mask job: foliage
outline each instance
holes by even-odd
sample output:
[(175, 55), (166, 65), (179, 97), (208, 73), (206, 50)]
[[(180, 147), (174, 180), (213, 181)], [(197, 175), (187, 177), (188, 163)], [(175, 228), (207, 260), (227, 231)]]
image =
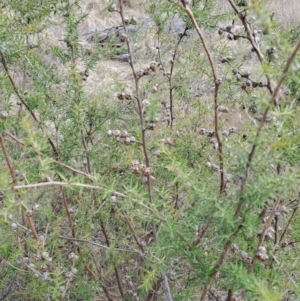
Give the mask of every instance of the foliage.
[[(86, 42), (80, 25), (90, 17), (82, 8), (83, 1), (67, 1), (3, 0), (0, 17), (0, 88), (2, 99), (0, 106), (1, 149), (0, 190), (0, 299), (13, 300), (240, 300), (294, 300), (299, 298), (298, 274), (299, 192), (299, 63), (297, 26), (286, 33), (271, 19), (268, 34), (263, 34), (261, 27), (269, 17), (262, 3), (227, 0), (232, 12), (225, 15), (217, 11), (215, 1), (159, 1), (143, 4), (143, 8), (153, 21), (153, 25), (136, 24), (125, 1), (105, 4), (105, 14), (113, 15), (123, 27), (103, 43)], [(140, 42), (149, 38), (147, 49), (141, 49)], [(94, 42), (101, 32), (93, 35)], [(127, 59), (117, 62), (125, 54)]]

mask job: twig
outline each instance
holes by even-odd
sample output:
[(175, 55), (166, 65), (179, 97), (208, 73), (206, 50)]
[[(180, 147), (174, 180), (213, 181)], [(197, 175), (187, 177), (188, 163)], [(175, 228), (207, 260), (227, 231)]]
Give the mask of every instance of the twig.
[(7, 152), (4, 142), (2, 134), (0, 134), (0, 145), (8, 167), (10, 172), (11, 177), (13, 181), (13, 184), (16, 185), (17, 183), (17, 181), (15, 173), (11, 163), (10, 158)]
[(277, 245), (278, 245), (279, 241), (279, 220), (278, 216), (275, 216), (275, 223), (274, 227), (275, 229), (274, 240), (274, 244)]
[(157, 292), (163, 279), (161, 276), (157, 281), (153, 284), (152, 289), (150, 289), (148, 294), (145, 300), (146, 301), (156, 300), (157, 299), (153, 298)]
[(108, 300), (109, 301), (114, 301), (112, 297), (111, 297), (108, 289), (104, 283), (102, 282), (104, 282), (102, 278), (102, 273), (101, 266), (98, 266), (97, 262), (96, 261), (95, 257), (93, 257), (93, 260), (96, 267), (98, 273), (98, 277), (100, 281), (101, 284), (100, 284)]
[(177, 236), (178, 234), (179, 236), (182, 240), (187, 246), (189, 250), (192, 250), (192, 247), (189, 243), (181, 233), (177, 232)]
[(166, 219), (161, 216), (156, 212), (155, 211), (155, 210), (139, 201), (135, 201), (137, 204), (145, 208), (150, 211), (160, 220), (166, 223), (167, 221)]
[(73, 172), (77, 174), (79, 174), (91, 180), (94, 180), (94, 177), (88, 174), (69, 166), (59, 161), (54, 160), (50, 161), (60, 166)]
[[(117, 282), (119, 291), (121, 296), (123, 300), (125, 300), (125, 296), (123, 290), (118, 269), (116, 265), (114, 265), (114, 269)], [(100, 225), (103, 235), (104, 235), (107, 246), (110, 247), (110, 241), (102, 219), (100, 217)]]
[(292, 283), (295, 288), (297, 289), (298, 287), (294, 280), (288, 272), (288, 271), (284, 269), (284, 268), (275, 256), (275, 254), (274, 256), (271, 252), (271, 256), (275, 262), (276, 262), (286, 275), (291, 283)]
[[(243, 176), (240, 188), (241, 195), (241, 199), (236, 209), (236, 210), (234, 215), (236, 219), (240, 214), (243, 204), (243, 195), (245, 188), (247, 180), (248, 180), (250, 167), (256, 150), (257, 144), (258, 139), (265, 122), (269, 109), (269, 106), (265, 111), (263, 117), (257, 130), (254, 143), (248, 157), (245, 169), (244, 178)], [(211, 282), (215, 277), (218, 270), (222, 265), (227, 256), (229, 250), (232, 243), (232, 238), (236, 236), (239, 231), (242, 227), (242, 224), (239, 225), (232, 235), (230, 239), (226, 241), (224, 249), (216, 263), (213, 270), (214, 270), (207, 281), (202, 292), (200, 299), (201, 301), (204, 300)], [(274, 90), (270, 100), (271, 105), (277, 97), (282, 84), (291, 65), (296, 55), (300, 48), (300, 40), (288, 60), (284, 69), (281, 77), (275, 89)]]
[[(238, 8), (235, 3), (231, 0), (228, 0), (233, 9), (240, 19), (244, 27), (247, 34), (247, 38), (250, 42), (253, 49), (257, 55), (258, 58), (261, 64), (262, 64), (264, 59), (263, 55), (259, 49), (259, 48), (256, 42), (254, 41), (250, 27), (246, 19), (247, 14), (245, 10), (243, 13), (240, 13)], [(265, 74), (265, 75), (267, 79), (267, 87), (269, 91), (272, 95), (273, 92), (273, 88), (272, 87), (270, 78), (268, 74)], [(277, 104), (275, 101), (274, 104)]]
[[(64, 182), (52, 181), (48, 181), (50, 182), (45, 182), (32, 184), (24, 185), (17, 185), (13, 187), (14, 189), (15, 190), (28, 189), (44, 187), (51, 186), (73, 186), (81, 188), (93, 189), (98, 190), (102, 190), (103, 188), (99, 186), (89, 185), (90, 184), (72, 183)], [(119, 192), (115, 192), (117, 191), (113, 192), (114, 195), (125, 198), (128, 198), (128, 196)]]
[[(39, 125), (40, 123), (40, 122), (37, 117), (34, 113), (28, 106), (26, 102), (21, 95), (11, 75), (7, 65), (6, 60), (2, 51), (0, 49), (0, 55), (2, 63), (2, 64), (12, 86), (15, 93), (32, 117)], [(47, 138), (48, 141), (51, 146), (51, 147), (56, 158), (58, 159), (59, 155), (57, 150), (53, 142), (50, 137), (46, 134)], [(43, 132), (45, 133), (44, 129)]]
[[(259, 247), (263, 246), (265, 238), (266, 233), (270, 226), (273, 219), (278, 206), (280, 201), (279, 197), (274, 204), (271, 212), (266, 222), (260, 235), (257, 251), (259, 250)], [(248, 268), (248, 274), (252, 273), (256, 262), (257, 258), (256, 254), (255, 254)]]
[(140, 242), (139, 239), (136, 234), (132, 225), (131, 224), (131, 223), (126, 214), (124, 211), (125, 210), (121, 210), (123, 217), (124, 217), (127, 224), (136, 242), (136, 243), (142, 252), (145, 253), (145, 250), (143, 246)]
[(230, 289), (229, 288), (227, 297), (225, 301), (231, 301), (232, 299), (232, 294), (233, 296), (232, 289)]
[(173, 125), (173, 120), (175, 119), (174, 115), (173, 106), (173, 89), (174, 91), (173, 82), (173, 73), (174, 69), (175, 61), (176, 60), (179, 47), (180, 44), (188, 29), (187, 25), (184, 30), (184, 31), (179, 38), (177, 43), (176, 43), (174, 51), (172, 57), (171, 62), (170, 75), (166, 76), (168, 77), (169, 85), (169, 90), (170, 108), (170, 126), (172, 129)]
[(35, 228), (34, 223), (32, 217), (33, 216), (27, 215), (27, 219), (32, 233), (35, 239), (39, 242), (40, 242), (40, 239)]
[[(71, 215), (69, 210), (69, 206), (66, 198), (65, 191), (61, 185), (60, 189), (62, 197), (63, 203), (63, 204), (67, 217), (70, 229), (71, 229), (71, 233), (73, 238), (76, 238), (75, 229), (75, 227), (72, 221)], [(77, 245), (77, 253), (80, 254), (80, 249)]]
[(232, 0), (228, 0), (233, 9), (238, 16), (242, 22), (247, 34), (247, 37), (251, 44), (251, 45), (257, 54), (258, 57), (261, 63), (262, 63), (263, 59), (263, 56), (257, 45), (254, 40), (252, 36), (251, 30), (246, 20), (246, 14), (241, 13), (236, 5)]
[(191, 21), (199, 37), (204, 49), (208, 59), (211, 69), (214, 81), (214, 116), (215, 134), (217, 139), (218, 145), (219, 166), (220, 176), (220, 194), (224, 193), (225, 188), (224, 169), (222, 142), (219, 132), (218, 107), (218, 93), (221, 82), (218, 78), (214, 62), (210, 51), (207, 46), (205, 38), (194, 17), (193, 13), (190, 9), (188, 5), (183, 1), (182, 1), (184, 9)]
[[(149, 156), (147, 148), (146, 131), (144, 128), (144, 117), (140, 95), (139, 82), (139, 78), (135, 70), (133, 59), (133, 54), (130, 43), (127, 37), (126, 41), (127, 48), (129, 55), (129, 64), (131, 68), (134, 79), (137, 104), (140, 122), (140, 127), (142, 138), (142, 145), (143, 151), (146, 167), (150, 167), (150, 163)], [(119, 0), (119, 12), (122, 22), (123, 27), (126, 35), (128, 37), (128, 31), (124, 16), (123, 7), (123, 1)], [(147, 177), (147, 185), (148, 199), (150, 204), (154, 203), (153, 202), (152, 195), (152, 190), (150, 174)], [(152, 223), (152, 229), (153, 233), (154, 241), (157, 241), (157, 230), (154, 221)], [(167, 277), (164, 282), (166, 291), (170, 291)], [(163, 271), (161, 274), (164, 279), (165, 273)], [(171, 297), (170, 301), (172, 301), (171, 295), (168, 295), (167, 298)]]
[(8, 136), (14, 140), (21, 145), (24, 146), (25, 144), (20, 140), (16, 137), (10, 133), (6, 131), (6, 132), (3, 133)]
[(229, 251), (232, 244), (232, 238), (232, 237), (236, 237), (236, 236), (241, 229), (242, 227), (241, 223), (234, 232), (231, 237), (231, 239), (227, 240), (226, 242), (223, 250), (214, 266), (213, 271), (210, 275), (209, 278), (205, 284), (200, 299), (201, 301), (205, 300), (206, 295), (212, 281), (216, 276), (219, 270), (227, 256), (228, 252)]
[(15, 190), (26, 189), (36, 188), (50, 186), (74, 186), (82, 188), (86, 188), (93, 189), (101, 190), (102, 188), (98, 186), (89, 185), (89, 184), (74, 183), (62, 182), (54, 181), (50, 181), (48, 182), (44, 182), (32, 184), (24, 185), (18, 185), (14, 186), (14, 188)]
[(210, 223), (209, 221), (205, 226), (201, 232), (201, 233), (197, 239), (193, 242), (193, 246), (197, 246), (202, 240), (202, 239), (205, 235), (209, 227)]
[(165, 273), (162, 273), (162, 275), (164, 283), (165, 292), (166, 298), (167, 301), (173, 301), (173, 300), (170, 289), (168, 279)]
[(8, 218), (9, 220), (15, 223), (20, 227), (26, 231), (29, 232), (30, 232), (32, 231), (21, 224), (17, 221), (9, 217)]
[(291, 216), (290, 217), (287, 224), (280, 237), (279, 241), (280, 243), (283, 239), (285, 235), (290, 224), (296, 213), (296, 212), (299, 207), (298, 207), (294, 208), (294, 209)]
[(86, 153), (86, 157), (87, 169), (88, 173), (91, 174), (90, 157), (89, 159), (88, 153), (87, 146), (84, 136), (83, 132), (81, 130), (81, 134), (82, 142), (83, 146)]
[[(14, 169), (11, 162), (5, 146), (4, 141), (2, 134), (0, 134), (0, 145), (8, 167), (13, 181), (13, 185), (16, 185), (17, 181), (17, 180)], [(29, 223), (31, 231), (37, 241), (41, 241), (40, 240), (37, 234), (33, 221), (31, 216), (27, 216), (27, 219)], [(26, 207), (22, 200), (22, 219), (24, 226), (25, 224), (25, 213)]]
[[(64, 239), (66, 240), (82, 242), (97, 246), (98, 247), (106, 249), (108, 249), (111, 247), (104, 245), (102, 245), (98, 243), (88, 240), (77, 238), (68, 237), (62, 236), (58, 236), (58, 238)], [(115, 248), (115, 250), (122, 252), (126, 252), (130, 253), (141, 254), (139, 251), (123, 249), (119, 248)]]

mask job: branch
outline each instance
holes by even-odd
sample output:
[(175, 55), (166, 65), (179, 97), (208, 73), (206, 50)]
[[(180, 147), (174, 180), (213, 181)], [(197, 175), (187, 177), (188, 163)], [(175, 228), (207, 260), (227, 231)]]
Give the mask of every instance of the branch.
[[(123, 5), (123, 0), (118, 0), (119, 4), (120, 10), (119, 12), (122, 20), (122, 24), (124, 28), (125, 33), (127, 37), (126, 40), (127, 49), (129, 54), (129, 62), (132, 72), (134, 78), (136, 94), (137, 103), (139, 115), (140, 123), (140, 127), (142, 138), (142, 143), (143, 151), (146, 167), (150, 167), (150, 163), (148, 151), (147, 149), (146, 130), (144, 130), (144, 118), (141, 99), (140, 96), (139, 82), (139, 78), (135, 70), (133, 59), (133, 54), (130, 43), (128, 37), (128, 32), (126, 23), (124, 18)], [(152, 188), (150, 174), (147, 177), (147, 185), (148, 199), (150, 204), (154, 203), (153, 202), (152, 195)], [(165, 291), (168, 292), (170, 291), (169, 284), (164, 272), (160, 273), (164, 279)], [(154, 241), (157, 241), (157, 231), (156, 226), (154, 222), (152, 222), (152, 229), (153, 233)], [(172, 301), (171, 295), (166, 293), (166, 297), (169, 298), (168, 301)]]
[(221, 83), (217, 76), (215, 65), (210, 51), (206, 43), (204, 36), (197, 23), (194, 17), (193, 13), (188, 6), (183, 0), (183, 7), (185, 11), (189, 17), (198, 35), (203, 46), (209, 62), (213, 76), (215, 89), (214, 90), (214, 121), (216, 137), (218, 142), (218, 151), (220, 171), (220, 195), (225, 191), (224, 166), (223, 158), (222, 141), (219, 133), (218, 106), (218, 95), (219, 87)]
[(10, 133), (8, 132), (4, 132), (4, 134), (8, 136), (21, 145), (24, 146), (25, 144), (20, 140), (16, 137)]
[(2, 134), (0, 134), (0, 145), (8, 167), (10, 172), (11, 177), (14, 185), (18, 184), (17, 183), (17, 181), (15, 173), (11, 162), (5, 146), (4, 141)]
[[(269, 106), (265, 111), (262, 119), (256, 134), (254, 143), (248, 157), (245, 169), (244, 177), (243, 175), (240, 191), (241, 193), (241, 198), (234, 215), (237, 219), (242, 209), (243, 203), (243, 195), (245, 188), (247, 180), (248, 180), (250, 167), (256, 150), (258, 139), (260, 135), (262, 129), (265, 123), (266, 119), (269, 110)], [(224, 250), (220, 255), (215, 265), (212, 273), (206, 283), (202, 292), (200, 300), (204, 300), (211, 282), (216, 276), (219, 269), (222, 265), (227, 256), (229, 250), (232, 243), (232, 238), (236, 236), (239, 231), (242, 227), (242, 224), (239, 224), (238, 228), (234, 232), (229, 240), (225, 244)], [(277, 97), (282, 84), (293, 61), (296, 55), (300, 48), (300, 41), (299, 41), (287, 62), (282, 75), (276, 87), (273, 92), (269, 103), (272, 104)]]
[[(21, 95), (11, 75), (7, 65), (6, 60), (2, 51), (0, 49), (0, 55), (2, 63), (2, 64), (12, 86), (15, 93), (18, 97), (21, 102), (25, 107), (32, 117), (36, 122), (40, 123), (40, 122), (34, 113), (28, 106), (26, 102)], [(50, 137), (46, 134), (48, 142), (50, 143), (51, 147), (56, 158), (58, 158), (59, 157), (58, 152), (53, 142)], [(43, 132), (45, 133), (44, 129)]]
[(271, 224), (272, 221), (275, 215), (276, 210), (280, 201), (279, 197), (273, 206), (272, 210), (264, 226), (261, 234), (260, 237), (258, 246), (254, 256), (248, 268), (248, 274), (252, 273), (257, 259), (256, 254), (259, 249), (259, 247), (263, 246), (265, 238), (266, 233)]
[(286, 233), (288, 228), (289, 228), (291, 222), (295, 215), (298, 208), (297, 206), (295, 209), (294, 207), (294, 209), (291, 216), (290, 217), (286, 226), (280, 237), (279, 241), (280, 243), (283, 239)]
[(54, 160), (52, 160), (52, 162), (58, 165), (75, 173), (78, 174), (82, 175), (87, 178), (91, 180), (94, 180), (94, 177), (88, 174), (69, 166), (61, 162)]
[[(247, 38), (250, 42), (252, 47), (257, 55), (260, 62), (262, 64), (264, 59), (263, 55), (259, 49), (258, 44), (254, 41), (252, 33), (249, 25), (246, 19), (247, 13), (246, 15), (246, 11), (240, 12), (238, 8), (235, 3), (231, 0), (228, 0), (233, 9), (240, 19), (244, 27), (247, 34)], [(269, 91), (272, 95), (273, 92), (273, 88), (272, 87), (270, 78), (268, 74), (265, 74), (267, 79), (267, 87)], [(278, 103), (273, 103), (276, 104)]]
[[(93, 189), (97, 190), (101, 190), (104, 188), (97, 186), (95, 186), (87, 184), (75, 183), (61, 182), (55, 181), (51, 181), (49, 182), (45, 182), (32, 184), (24, 185), (19, 185), (12, 187), (16, 190), (27, 189), (44, 187), (51, 186), (73, 186), (81, 188)], [(128, 196), (124, 194), (117, 192), (113, 192), (114, 195), (125, 198), (128, 198)]]
[[(111, 247), (104, 245), (88, 240), (76, 238), (62, 236), (58, 236), (58, 238), (65, 239), (65, 240), (81, 242), (87, 243), (101, 248), (108, 249)], [(128, 250), (119, 248), (115, 248), (115, 250), (122, 252), (130, 252), (128, 253), (142, 254), (138, 251), (132, 250)]]

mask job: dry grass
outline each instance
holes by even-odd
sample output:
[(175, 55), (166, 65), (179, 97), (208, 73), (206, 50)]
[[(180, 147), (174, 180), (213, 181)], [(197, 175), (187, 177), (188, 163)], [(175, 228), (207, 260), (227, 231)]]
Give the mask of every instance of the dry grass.
[(299, 26), (300, 24), (300, 1), (298, 0), (268, 0), (268, 7), (270, 12), (274, 12), (275, 13), (275, 17), (283, 28), (287, 29), (294, 26)]
[[(90, 51), (94, 51), (95, 45), (87, 43), (83, 35), (85, 33), (113, 26), (117, 26), (121, 24), (120, 18), (117, 13), (111, 13), (107, 11), (107, 6), (112, 1), (104, 0), (97, 1), (93, 0), (81, 0), (80, 7), (76, 7), (76, 13), (87, 13), (90, 15), (80, 24), (81, 43), (83, 48), (89, 48)], [(87, 96), (92, 99), (101, 91), (106, 90), (110, 90), (110, 86), (112, 86), (117, 78), (123, 82), (127, 88), (131, 85), (128, 80), (131, 78), (128, 65), (117, 61), (107, 60), (103, 60), (92, 70), (90, 70), (90, 76), (88, 81), (83, 85)], [(266, 0), (269, 4), (270, 15), (273, 11), (281, 26), (286, 28), (300, 24), (300, 0)], [(62, 48), (66, 47), (64, 42), (61, 41), (65, 34), (65, 30), (61, 23), (61, 18), (53, 15), (54, 25), (45, 32), (45, 37), (43, 46), (41, 52), (45, 63), (51, 65), (56, 65), (58, 70), (63, 70), (57, 60), (53, 60), (52, 56), (46, 53), (50, 46), (54, 44)], [(234, 57), (240, 57), (242, 53), (248, 53), (250, 57), (243, 59), (244, 64), (248, 64), (254, 67), (253, 60), (250, 52), (246, 50), (243, 41), (231, 42), (229, 44), (225, 37), (220, 38), (214, 34), (211, 38), (213, 45), (217, 39), (218, 47), (230, 49), (231, 53)], [(147, 17), (145, 9), (151, 3), (144, 0), (131, 1), (131, 5), (125, 7), (125, 14), (128, 16), (133, 16), (139, 19)], [(140, 48), (139, 52), (142, 54), (148, 51), (154, 50), (155, 46), (151, 38), (150, 47), (148, 42), (144, 40), (134, 48)], [(218, 13), (222, 13), (231, 12), (229, 5), (226, 0), (217, 0), (218, 4)], [(83, 62), (77, 62), (78, 69), (82, 72), (85, 68)], [(14, 111), (17, 112), (18, 106), (14, 105)], [(32, 44), (36, 38), (32, 37)], [(224, 21), (221, 26), (227, 24)], [(255, 72), (252, 69), (248, 71)], [(12, 101), (13, 105), (16, 102)]]
[[(300, 0), (265, 0), (265, 6), (268, 11), (270, 16), (274, 13), (275, 18), (282, 27), (282, 28), (287, 29), (291, 27), (300, 25)], [(226, 0), (217, 0), (218, 8), (218, 12), (225, 13), (231, 10), (229, 5)], [(250, 3), (254, 4), (259, 2), (257, 1), (251, 0)]]

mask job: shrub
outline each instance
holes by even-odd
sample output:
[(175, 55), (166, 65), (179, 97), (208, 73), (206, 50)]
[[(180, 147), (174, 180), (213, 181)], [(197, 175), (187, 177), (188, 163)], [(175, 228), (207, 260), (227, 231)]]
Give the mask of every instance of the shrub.
[(128, 8), (121, 1), (100, 6), (99, 15), (115, 16), (117, 26), (83, 34), (83, 28), (90, 15), (81, 8), (88, 3), (77, 1), (44, 1), (42, 5), (32, 0), (22, 1), (11, 0), (3, 2), (0, 20), (1, 92), (1, 129), (0, 144), (2, 149), (0, 226), (1, 298), (7, 300), (158, 300), (293, 300), (300, 294), (297, 283), (299, 172), (299, 107), (297, 102), (299, 81), (299, 43), (277, 25), (262, 3), (241, 7), (242, 1), (227, 0), (231, 11), (225, 15), (219, 13), (213, 1), (161, 1), (144, 4), (150, 18), (142, 20), (130, 15), (142, 7)]

